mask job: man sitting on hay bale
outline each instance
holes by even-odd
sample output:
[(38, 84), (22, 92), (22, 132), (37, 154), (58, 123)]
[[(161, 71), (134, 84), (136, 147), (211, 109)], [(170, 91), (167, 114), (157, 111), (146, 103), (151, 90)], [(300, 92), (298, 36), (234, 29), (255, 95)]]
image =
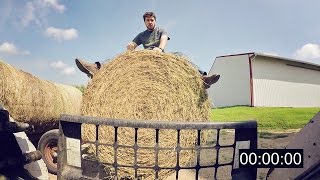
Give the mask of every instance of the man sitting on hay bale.
[[(168, 40), (170, 40), (167, 33), (164, 29), (157, 27), (156, 26), (156, 17), (155, 13), (151, 12), (146, 12), (143, 16), (144, 22), (147, 28), (148, 29), (140, 33), (134, 38), (132, 42), (129, 42), (127, 46), (127, 50), (131, 51), (133, 50), (141, 44), (142, 44), (145, 49), (147, 49), (159, 52), (164, 52), (165, 47)], [(75, 61), (78, 68), (83, 72), (88, 75), (88, 77), (92, 78), (95, 73), (101, 68), (101, 63), (99, 62), (92, 63), (88, 63), (80, 59), (76, 59)], [(206, 88), (209, 88), (210, 86), (218, 81), (220, 77), (220, 75), (214, 74), (210, 76), (207, 76), (207, 73), (200, 70), (199, 69), (199, 73), (202, 75), (202, 79)], [(182, 53), (173, 53), (179, 55)]]

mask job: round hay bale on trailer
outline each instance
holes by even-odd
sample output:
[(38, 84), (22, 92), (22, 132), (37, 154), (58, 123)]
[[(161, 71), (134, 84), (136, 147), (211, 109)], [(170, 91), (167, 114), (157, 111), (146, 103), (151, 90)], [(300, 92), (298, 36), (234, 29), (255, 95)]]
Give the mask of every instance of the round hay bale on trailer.
[[(88, 116), (103, 117), (118, 119), (148, 120), (175, 121), (196, 121), (203, 122), (209, 120), (210, 104), (200, 73), (187, 59), (183, 57), (165, 53), (161, 53), (145, 50), (127, 52), (116, 57), (102, 67), (95, 75), (85, 91), (81, 109), (82, 115)], [(147, 129), (138, 130), (138, 145), (146, 147), (154, 147), (156, 143), (154, 132)], [(134, 129), (126, 128), (119, 128), (117, 139), (119, 145), (133, 145), (135, 140), (134, 133)], [(117, 163), (123, 165), (133, 165), (134, 153), (133, 148), (119, 148), (117, 152)], [(176, 153), (174, 149), (159, 154), (158, 164), (164, 167), (171, 167), (176, 165)], [(176, 141), (171, 137), (176, 136), (176, 132), (160, 130), (159, 137), (159, 146), (166, 147), (175, 147)], [(144, 150), (138, 153), (137, 162), (140, 166), (154, 166), (154, 150)], [(98, 139), (99, 143), (114, 143), (114, 128), (100, 126), (99, 129)], [(99, 161), (113, 164), (114, 154), (113, 148), (101, 145), (97, 151)], [(183, 134), (181, 140), (181, 146), (192, 146), (195, 142), (196, 132), (190, 131)], [(87, 125), (82, 133), (82, 139), (89, 141), (95, 141), (95, 127)], [(118, 170), (118, 177), (134, 177), (134, 169), (126, 168), (122, 168)], [(180, 165), (185, 165), (189, 163), (194, 152), (186, 152), (180, 154)], [(154, 179), (154, 173), (149, 170), (140, 169), (138, 173), (147, 179)], [(159, 173), (160, 179), (164, 179), (171, 174), (166, 171)]]
[(75, 87), (54, 83), (44, 80), (39, 79), (31, 74), (25, 72), (17, 69), (10, 65), (0, 60), (0, 70), (1, 74), (0, 81), (0, 104), (7, 108), (13, 118), (17, 121), (29, 123), (35, 126), (35, 130), (39, 133), (39, 131), (44, 132), (56, 125), (61, 114), (64, 113), (79, 115), (82, 98), (82, 93)]

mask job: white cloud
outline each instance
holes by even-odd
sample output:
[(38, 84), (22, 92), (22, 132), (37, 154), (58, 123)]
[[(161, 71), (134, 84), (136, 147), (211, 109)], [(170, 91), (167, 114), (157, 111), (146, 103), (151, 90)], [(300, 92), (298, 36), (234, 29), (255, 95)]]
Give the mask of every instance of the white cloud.
[(25, 5), (25, 9), (24, 16), (22, 16), (21, 21), (22, 25), (25, 26), (29, 25), (29, 23), (31, 23), (36, 18), (34, 12), (35, 14), (35, 8), (32, 2), (27, 2), (26, 7)]
[(51, 7), (55, 9), (61, 13), (64, 12), (65, 8), (65, 6), (61, 4), (59, 4), (58, 0), (45, 0), (41, 1), (43, 2), (45, 6)]
[(75, 74), (75, 68), (73, 67), (68, 66), (68, 65), (61, 61), (58, 61), (50, 63), (50, 66), (54, 68), (55, 69), (61, 70), (60, 71), (61, 73), (67, 75), (71, 75)]
[(58, 62), (52, 62), (50, 65), (51, 67), (59, 69), (63, 69), (67, 67), (67, 65), (61, 61), (56, 61)]
[(309, 43), (307, 44), (306, 44), (299, 49), (297, 50), (296, 51), (294, 55), (295, 58), (307, 60), (305, 59), (313, 59), (320, 58), (320, 45), (316, 44)]
[(65, 68), (62, 72), (63, 74), (70, 75), (75, 74), (75, 68), (73, 67), (69, 67)]
[(34, 0), (26, 3), (21, 13), (20, 11), (22, 10), (18, 10), (19, 24), (25, 27), (33, 23), (42, 27), (46, 25), (47, 17), (50, 11), (50, 9), (53, 9), (59, 12), (59, 13), (63, 13), (66, 9), (64, 5), (59, 3), (59, 0)]
[(0, 53), (2, 53), (10, 55), (29, 55), (30, 53), (31, 52), (25, 51), (24, 51), (17, 49), (15, 45), (13, 43), (5, 42), (4, 43), (0, 45)]
[(45, 30), (45, 33), (47, 36), (59, 41), (66, 40), (70, 40), (74, 39), (78, 37), (78, 32), (77, 30), (73, 28), (69, 29), (62, 29), (51, 27), (50, 27)]

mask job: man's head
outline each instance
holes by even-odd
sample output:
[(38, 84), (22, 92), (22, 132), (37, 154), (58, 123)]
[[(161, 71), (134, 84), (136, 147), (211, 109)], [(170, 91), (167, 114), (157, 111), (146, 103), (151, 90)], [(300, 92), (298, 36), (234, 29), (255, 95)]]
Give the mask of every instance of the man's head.
[(156, 16), (155, 13), (151, 12), (145, 12), (143, 16), (144, 22), (148, 30), (153, 30), (155, 27), (156, 20)]

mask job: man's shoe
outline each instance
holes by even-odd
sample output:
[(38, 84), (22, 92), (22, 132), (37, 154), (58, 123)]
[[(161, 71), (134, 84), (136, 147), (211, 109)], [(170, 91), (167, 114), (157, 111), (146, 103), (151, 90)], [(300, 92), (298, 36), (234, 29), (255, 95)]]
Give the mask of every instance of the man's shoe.
[(216, 74), (214, 74), (210, 76), (202, 76), (202, 78), (204, 82), (205, 87), (206, 89), (210, 88), (210, 86), (218, 81), (220, 77), (220, 75)]
[(77, 58), (78, 59), (75, 59), (76, 64), (78, 68), (90, 78), (92, 78), (95, 73), (99, 70), (101, 66), (99, 62), (96, 62), (92, 64), (86, 62), (82, 60)]

